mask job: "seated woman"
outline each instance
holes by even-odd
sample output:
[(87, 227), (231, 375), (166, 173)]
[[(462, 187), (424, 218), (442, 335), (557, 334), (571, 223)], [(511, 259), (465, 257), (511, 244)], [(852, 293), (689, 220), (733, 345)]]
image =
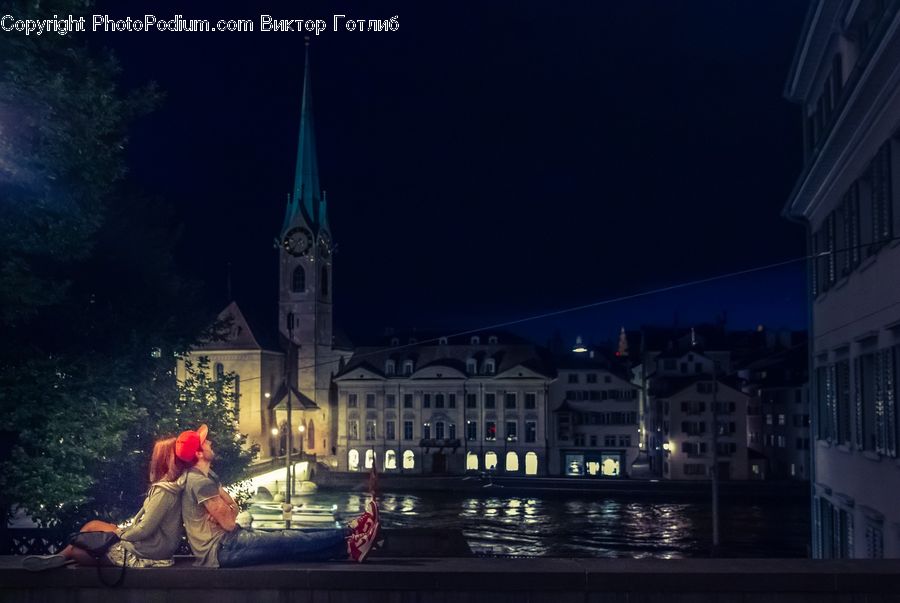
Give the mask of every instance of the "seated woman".
[[(97, 520), (90, 521), (82, 527), (81, 531), (103, 531), (116, 532), (122, 539), (108, 550), (106, 562), (121, 566), (123, 562), (130, 567), (164, 567), (173, 565), (173, 556), (180, 545), (184, 534), (181, 516), (181, 498), (185, 482), (182, 475), (189, 466), (175, 456), (175, 438), (166, 438), (155, 443), (151, 459), (149, 476), (151, 485), (141, 510), (136, 514), (129, 527), (119, 528), (113, 524)], [(73, 561), (81, 565), (96, 565), (97, 561), (85, 551), (69, 545), (58, 554), (26, 557), (23, 561), (23, 567), (33, 572), (59, 567)]]

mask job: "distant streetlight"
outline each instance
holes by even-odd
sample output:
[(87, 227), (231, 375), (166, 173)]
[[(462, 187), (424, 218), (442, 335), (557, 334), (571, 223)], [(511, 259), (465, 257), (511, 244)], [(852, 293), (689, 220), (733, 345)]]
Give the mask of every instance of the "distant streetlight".
[(277, 427), (273, 427), (271, 430), (272, 435), (277, 437), (279, 433), (279, 429)]
[(584, 353), (588, 351), (584, 344), (581, 336), (580, 335), (576, 337), (575, 344), (572, 351), (576, 353)]

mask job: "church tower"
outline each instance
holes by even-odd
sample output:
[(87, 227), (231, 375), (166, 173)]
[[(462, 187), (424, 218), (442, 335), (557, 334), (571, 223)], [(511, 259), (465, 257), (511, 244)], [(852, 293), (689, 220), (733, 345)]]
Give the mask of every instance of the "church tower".
[[(295, 448), (300, 448), (298, 438), (303, 437), (303, 452), (325, 456), (331, 454), (332, 442), (329, 396), (331, 376), (337, 369), (332, 343), (332, 274), (331, 235), (328, 223), (326, 199), (319, 186), (310, 82), (309, 51), (307, 43), (298, 145), (293, 189), (289, 196), (284, 220), (279, 239), (279, 331), (283, 342), (288, 342), (287, 381), (291, 384), (293, 437)], [(302, 436), (297, 432), (301, 424), (305, 427)]]

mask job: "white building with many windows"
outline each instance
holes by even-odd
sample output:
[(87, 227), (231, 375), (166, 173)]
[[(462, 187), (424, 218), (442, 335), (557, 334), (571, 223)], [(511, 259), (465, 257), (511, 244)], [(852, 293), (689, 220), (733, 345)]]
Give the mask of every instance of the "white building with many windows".
[(786, 97), (801, 106), (804, 129), (804, 168), (783, 212), (786, 217), (806, 225), (810, 251), (815, 257), (810, 263), (810, 344), (813, 483), (813, 549), (815, 558), (861, 558), (900, 557), (900, 467), (898, 463), (898, 349), (900, 332), (900, 178), (900, 2), (881, 0), (816, 0), (812, 2), (786, 85)]
[(550, 419), (552, 424), (550, 467), (550, 474), (577, 477), (628, 478), (639, 451), (639, 387), (609, 370), (604, 362), (592, 362), (590, 358), (559, 361), (557, 378), (549, 388), (553, 408)]
[(548, 445), (546, 429), (548, 391), (554, 374), (536, 347), (509, 334), (477, 334), (458, 338), (437, 338), (419, 343), (416, 338), (390, 338), (380, 347), (358, 347), (351, 358), (335, 377), (337, 400), (336, 450), (339, 470), (365, 471), (374, 467), (386, 473), (461, 474), (467, 471), (493, 471), (499, 474), (524, 475), (547, 474)]

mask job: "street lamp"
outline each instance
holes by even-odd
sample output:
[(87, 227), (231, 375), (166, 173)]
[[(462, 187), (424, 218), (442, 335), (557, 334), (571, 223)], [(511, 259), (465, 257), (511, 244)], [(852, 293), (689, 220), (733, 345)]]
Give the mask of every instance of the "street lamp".
[(576, 338), (575, 344), (571, 352), (578, 353), (584, 353), (588, 351), (583, 342), (582, 338), (579, 334)]
[(298, 431), (300, 434), (300, 447), (299, 451), (300, 455), (300, 460), (303, 461), (303, 453), (304, 437), (303, 435), (305, 431), (305, 426), (301, 423), (298, 427)]

